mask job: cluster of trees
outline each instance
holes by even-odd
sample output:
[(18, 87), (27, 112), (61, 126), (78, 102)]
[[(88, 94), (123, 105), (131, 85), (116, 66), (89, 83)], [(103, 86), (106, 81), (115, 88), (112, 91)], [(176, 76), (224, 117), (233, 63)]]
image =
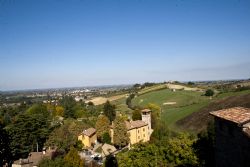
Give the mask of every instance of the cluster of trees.
[(181, 134), (174, 138), (171, 138), (163, 142), (146, 143), (140, 143), (134, 146), (133, 147), (130, 151), (128, 151), (118, 154), (117, 158), (118, 164), (118, 166), (122, 167), (133, 166), (149, 166), (153, 167), (158, 166), (197, 166), (198, 164), (198, 159), (193, 148), (192, 147), (193, 142), (194, 144), (194, 139), (193, 139), (189, 136), (186, 134)]
[(104, 105), (103, 109), (104, 115), (106, 115), (108, 118), (110, 122), (114, 121), (114, 120), (116, 117), (116, 112), (115, 108), (116, 110), (116, 106), (111, 104), (108, 100)]
[(132, 115), (132, 119), (133, 121), (140, 120), (142, 119), (141, 112), (139, 109), (135, 109), (134, 111), (133, 109)]
[(156, 83), (145, 82), (144, 84), (138, 84), (138, 83), (134, 85), (133, 84), (133, 88), (138, 89), (142, 89), (146, 87), (150, 87), (156, 85)]
[(72, 119), (71, 119), (64, 121), (64, 124), (56, 128), (51, 132), (46, 141), (44, 145), (48, 147), (56, 147), (60, 152), (64, 153), (68, 152), (71, 146), (74, 146), (75, 148), (82, 149), (83, 145), (82, 147), (81, 142), (78, 142), (77, 137), (82, 130), (88, 128), (89, 126), (89, 125), (83, 122), (76, 121)]
[[(95, 123), (95, 117), (101, 112), (102, 108), (86, 104), (82, 102), (77, 103), (71, 96), (66, 96), (61, 99), (57, 105), (36, 103), (32, 104), (23, 103), (19, 106), (7, 107), (0, 107), (0, 132), (1, 136), (0, 143), (1, 147), (0, 154), (0, 166), (5, 163), (10, 163), (20, 158), (27, 158), (29, 153), (33, 151), (42, 151), (43, 148), (47, 146), (56, 147), (64, 157), (70, 150), (72, 146), (77, 149), (82, 149), (83, 146), (77, 140), (77, 136), (82, 130), (94, 125)], [(83, 118), (83, 121), (79, 122), (75, 118)], [(64, 120), (56, 118), (59, 116), (64, 118)]]
[(210, 167), (215, 166), (215, 135), (214, 122), (212, 121), (210, 122), (209, 122), (206, 130), (199, 133), (197, 137), (198, 137), (197, 141), (195, 142), (193, 146), (196, 151), (197, 156), (199, 159), (200, 166), (205, 167)]
[[(118, 148), (120, 148), (126, 146), (129, 142), (129, 138), (127, 134), (127, 130), (125, 122), (126, 119), (124, 117), (120, 116), (116, 116), (115, 105), (112, 105), (108, 100), (104, 105), (103, 109), (104, 113), (105, 114), (100, 115), (97, 120), (96, 123), (95, 127), (97, 131), (97, 137), (100, 142), (110, 144), (111, 142), (110, 129), (112, 125), (114, 135), (113, 139), (114, 145)], [(113, 121), (113, 125), (112, 123)]]
[[(39, 166), (83, 166), (84, 162), (80, 158), (76, 151), (82, 149), (82, 144), (77, 141), (77, 136), (82, 130), (95, 125), (97, 132), (98, 140), (104, 143), (111, 143), (110, 130), (111, 125), (113, 129), (113, 140), (114, 144), (117, 148), (121, 148), (125, 146), (129, 143), (129, 136), (128, 136), (125, 122), (126, 118), (116, 115), (116, 107), (108, 101), (102, 106), (96, 106), (82, 102), (76, 103), (73, 98), (69, 96), (65, 96), (62, 100), (59, 101), (59, 105), (45, 104), (23, 104), (15, 108), (0, 108), (0, 167), (4, 164), (20, 158), (26, 158), (31, 151), (41, 151), (44, 146), (49, 146), (58, 148), (60, 155), (53, 160), (44, 159)], [(161, 108), (154, 104), (149, 104), (145, 107), (152, 111), (151, 115), (153, 132), (150, 143), (143, 143), (133, 146), (132, 150), (118, 154), (116, 164), (120, 166), (198, 166), (214, 166), (213, 156), (214, 150), (214, 134), (212, 125), (206, 132), (199, 133), (198, 138), (185, 134), (176, 134), (169, 131), (165, 122), (160, 121)], [(141, 113), (139, 108), (133, 110), (132, 117), (133, 120), (141, 120)], [(57, 116), (65, 117), (65, 120), (57, 124), (53, 123)], [(79, 122), (75, 119), (83, 117), (90, 121)], [(109, 158), (114, 162), (114, 157)], [(100, 115), (101, 111), (104, 113)]]
[(195, 136), (184, 133), (178, 133), (169, 131), (164, 122), (158, 122), (151, 137), (151, 141), (148, 143), (141, 143), (134, 145), (130, 151), (125, 150), (117, 155), (118, 166), (122, 167), (135, 166), (167, 166), (190, 166), (208, 167), (215, 166), (214, 155), (214, 130), (213, 123), (210, 123), (207, 130), (199, 133), (197, 139)]
[(21, 103), (21, 104), (16, 106), (0, 107), (0, 123), (1, 123), (5, 126), (6, 126), (12, 122), (18, 114), (24, 113), (30, 106), (31, 104), (30, 105), (26, 103)]
[(121, 148), (129, 144), (129, 137), (128, 135), (126, 126), (125, 121), (123, 118), (124, 117), (118, 116), (115, 120), (113, 126), (113, 130), (114, 134), (113, 139), (114, 141), (113, 142), (116, 147)]
[(4, 129), (2, 124), (0, 122), (0, 166), (4, 166), (4, 164), (9, 163), (10, 163), (11, 159), (11, 153), (10, 153), (11, 151), (9, 147), (10, 142), (9, 135), (8, 135), (6, 130)]
[(95, 126), (96, 130), (97, 137), (100, 142), (109, 144), (111, 143), (111, 139), (109, 133), (110, 126), (110, 122), (108, 118), (109, 117), (107, 117), (104, 115), (100, 115), (98, 118)]
[(127, 108), (134, 109), (133, 105), (132, 104), (132, 100), (135, 96), (135, 94), (133, 93), (131, 94), (130, 94), (128, 98), (126, 100), (126, 105), (129, 107)]
[(187, 83), (190, 87), (191, 86), (195, 85), (195, 83), (190, 81)]
[(76, 148), (72, 147), (70, 147), (70, 149), (68, 153), (63, 157), (64, 156), (59, 156), (53, 160), (48, 159), (44, 159), (40, 162), (39, 167), (63, 167), (61, 166), (68, 167), (83, 167), (84, 165), (84, 160), (82, 160), (78, 154), (78, 152)]

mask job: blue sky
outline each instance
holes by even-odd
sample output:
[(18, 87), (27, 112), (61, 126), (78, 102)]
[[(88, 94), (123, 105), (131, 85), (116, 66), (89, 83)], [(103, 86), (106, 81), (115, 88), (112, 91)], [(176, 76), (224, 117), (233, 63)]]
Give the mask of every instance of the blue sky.
[(96, 85), (139, 83), (147, 81), (156, 81), (178, 80), (182, 81), (250, 78), (250, 1), (244, 0), (206, 0), (101, 0), (21, 0), (0, 0), (0, 90), (28, 89)]

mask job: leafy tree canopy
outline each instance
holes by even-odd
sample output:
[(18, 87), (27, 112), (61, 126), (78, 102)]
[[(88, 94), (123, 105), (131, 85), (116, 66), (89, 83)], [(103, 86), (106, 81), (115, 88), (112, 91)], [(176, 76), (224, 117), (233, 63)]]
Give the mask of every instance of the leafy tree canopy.
[(151, 103), (150, 102), (147, 106), (147, 108), (151, 110), (152, 111), (151, 114), (151, 127), (154, 129), (157, 125), (156, 126), (157, 122), (161, 121), (158, 119), (160, 119), (160, 115), (161, 109), (158, 105)]
[(98, 140), (102, 141), (103, 140), (103, 136), (105, 133), (109, 133), (110, 126), (110, 122), (108, 118), (104, 115), (100, 115), (98, 118), (95, 126), (98, 139)]
[(3, 127), (3, 126), (0, 122), (0, 166), (4, 166), (5, 163), (10, 163), (11, 159), (11, 153), (10, 155), (11, 149), (10, 151), (9, 143), (10, 141), (9, 136), (6, 131)]
[(215, 158), (214, 160), (215, 154), (215, 135), (214, 122), (212, 121), (213, 122), (209, 122), (207, 129), (198, 134), (198, 140), (195, 142), (194, 147), (195, 151), (196, 149), (197, 157), (199, 158), (200, 166), (208, 167), (215, 166)]
[(19, 115), (14, 123), (6, 127), (6, 131), (7, 130), (11, 140), (10, 147), (12, 151), (12, 154), (14, 158), (18, 159), (21, 157), (26, 158), (29, 152), (37, 150), (36, 149), (38, 143), (39, 152), (40, 151), (41, 151), (43, 147), (45, 141), (49, 134), (49, 123), (47, 119), (41, 114), (36, 114), (32, 115), (26, 114), (23, 114)]
[(129, 137), (127, 133), (126, 125), (124, 119), (120, 116), (118, 116), (114, 121), (113, 126), (114, 134), (113, 138), (114, 142), (115, 145), (120, 148), (126, 146), (129, 142)]
[(166, 152), (166, 157), (169, 162), (180, 166), (197, 166), (198, 164), (198, 159), (193, 148), (194, 140), (190, 138), (191, 137), (186, 134), (182, 134), (170, 140), (169, 140)]
[(68, 151), (69, 150), (71, 146), (75, 145), (77, 141), (77, 137), (84, 128), (85, 130), (88, 126), (85, 124), (80, 122), (74, 121), (72, 118), (71, 120), (65, 121), (64, 124), (57, 128), (52, 131), (50, 135), (45, 144), (47, 146), (56, 147), (64, 151)]
[(108, 100), (104, 105), (103, 109), (104, 113), (104, 115), (108, 117), (110, 122), (112, 122), (116, 117), (116, 113), (115, 109), (116, 109), (115, 105), (112, 105)]
[(106, 132), (102, 135), (102, 139), (103, 143), (111, 144), (111, 138), (108, 132)]
[(206, 89), (205, 96), (213, 96), (214, 95), (214, 91), (210, 89), (208, 89), (207, 91)]
[(74, 98), (71, 96), (65, 96), (59, 101), (60, 105), (64, 108), (64, 116), (67, 118), (75, 118), (75, 111), (74, 107), (76, 106), (76, 102)]
[(147, 166), (151, 167), (160, 166), (164, 167), (173, 166), (197, 166), (198, 164), (198, 160), (192, 147), (194, 140), (189, 137), (189, 136), (185, 134), (182, 134), (174, 138), (164, 141), (161, 145), (156, 145), (153, 143), (140, 143), (132, 147), (131, 151), (122, 152), (117, 155), (117, 158), (119, 167), (142, 166)]
[(38, 166), (41, 167), (63, 167), (61, 166), (65, 167), (69, 167), (71, 166), (67, 166), (65, 163), (64, 159), (61, 157), (59, 157), (53, 160), (46, 158), (45, 158), (40, 162)]
[(133, 111), (132, 114), (132, 118), (134, 121), (137, 120), (141, 120), (142, 118), (140, 110), (137, 109)]
[(70, 150), (64, 158), (64, 160), (67, 166), (72, 167), (82, 167), (84, 166), (84, 162), (80, 157), (78, 154), (78, 152), (76, 148), (72, 147), (71, 146)]
[(33, 104), (26, 112), (26, 114), (32, 115), (39, 114), (43, 116), (44, 117), (49, 118), (50, 114), (49, 111), (48, 111), (46, 106), (42, 104)]

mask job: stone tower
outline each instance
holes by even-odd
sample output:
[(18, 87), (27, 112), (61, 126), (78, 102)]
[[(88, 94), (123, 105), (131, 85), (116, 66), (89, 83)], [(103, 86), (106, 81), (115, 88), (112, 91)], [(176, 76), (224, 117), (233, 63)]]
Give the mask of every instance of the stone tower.
[(151, 110), (147, 109), (145, 109), (141, 111), (142, 117), (142, 121), (143, 121), (148, 124), (149, 128), (149, 132), (150, 131), (152, 130), (151, 125)]

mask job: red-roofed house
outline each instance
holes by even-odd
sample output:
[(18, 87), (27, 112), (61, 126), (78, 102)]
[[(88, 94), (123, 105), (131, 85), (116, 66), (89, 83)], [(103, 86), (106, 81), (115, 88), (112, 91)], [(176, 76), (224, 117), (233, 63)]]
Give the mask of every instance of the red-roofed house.
[(84, 146), (90, 148), (91, 146), (97, 142), (97, 140), (96, 129), (92, 128), (90, 128), (86, 130), (82, 130), (84, 131), (78, 136), (78, 140), (80, 140), (83, 144)]
[(209, 113), (214, 116), (215, 120), (215, 135), (216, 133), (215, 142), (215, 161), (217, 167), (250, 167), (250, 109), (246, 108), (238, 107), (231, 108), (212, 112)]
[[(129, 135), (130, 143), (131, 144), (135, 144), (140, 142), (146, 142), (150, 140), (150, 136), (151, 136), (153, 130), (151, 128), (151, 111), (147, 109), (145, 109), (141, 111), (142, 116), (142, 120), (130, 121), (125, 121), (128, 135)], [(111, 141), (113, 144), (113, 137), (114, 133), (112, 125), (111, 127), (110, 133), (111, 135)]]

